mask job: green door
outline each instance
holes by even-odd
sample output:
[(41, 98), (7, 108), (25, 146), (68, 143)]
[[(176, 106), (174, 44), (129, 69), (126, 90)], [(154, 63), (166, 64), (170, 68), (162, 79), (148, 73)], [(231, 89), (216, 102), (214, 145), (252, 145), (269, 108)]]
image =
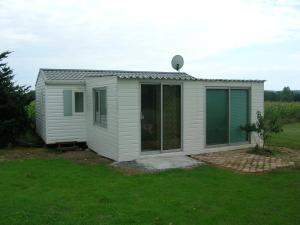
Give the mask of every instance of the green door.
[(241, 130), (241, 126), (243, 126), (247, 124), (248, 120), (248, 90), (242, 89), (231, 89), (230, 92), (230, 143), (234, 143), (245, 142), (249, 139), (247, 133)]
[(208, 89), (206, 93), (206, 144), (208, 145), (227, 144), (229, 141), (229, 135), (228, 108), (229, 110), (228, 103), (229, 105), (228, 99), (228, 95), (229, 91), (226, 89)]

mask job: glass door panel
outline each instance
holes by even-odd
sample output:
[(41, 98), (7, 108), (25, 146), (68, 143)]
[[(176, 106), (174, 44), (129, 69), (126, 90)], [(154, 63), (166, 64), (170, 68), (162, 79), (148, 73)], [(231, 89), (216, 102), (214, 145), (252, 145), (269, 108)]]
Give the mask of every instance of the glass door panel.
[(229, 91), (225, 89), (208, 89), (206, 92), (206, 145), (229, 144), (229, 117), (228, 119), (229, 111)]
[(238, 89), (232, 89), (230, 92), (230, 143), (234, 143), (245, 142), (248, 140), (248, 136), (246, 132), (241, 130), (241, 126), (245, 126), (248, 122), (248, 105), (249, 107), (248, 98), (248, 90)]
[(179, 85), (163, 85), (163, 150), (171, 150), (180, 149), (181, 147), (181, 86)]
[(142, 84), (141, 87), (141, 150), (146, 151), (161, 150), (161, 84), (156, 85)]

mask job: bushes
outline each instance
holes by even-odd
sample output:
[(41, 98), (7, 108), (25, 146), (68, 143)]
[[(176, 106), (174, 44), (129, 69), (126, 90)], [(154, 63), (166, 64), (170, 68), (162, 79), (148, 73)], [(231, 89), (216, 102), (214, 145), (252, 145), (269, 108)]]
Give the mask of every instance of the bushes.
[(35, 106), (34, 99), (35, 93), (34, 91), (30, 91), (28, 86), (21, 86), (16, 84), (14, 80), (14, 76), (13, 71), (4, 60), (9, 56), (10, 52), (6, 52), (0, 53), (0, 149), (9, 146), (17, 145), (34, 146), (41, 145), (42, 142), (39, 138), (35, 133)]
[(300, 91), (295, 90), (293, 91), (288, 87), (284, 87), (282, 91), (267, 91), (269, 90), (264, 91), (264, 95), (265, 101), (279, 101), (292, 102), (296, 101), (300, 102)]
[(35, 130), (35, 101), (31, 101), (29, 105), (25, 106), (25, 110), (30, 123), (30, 128), (31, 126), (32, 130)]
[(29, 122), (29, 126), (27, 127), (26, 131), (21, 134), (16, 140), (16, 144), (19, 146), (28, 147), (42, 147), (43, 145), (43, 140), (36, 134), (35, 129), (36, 128), (35, 121), (35, 101), (31, 101), (28, 105), (25, 106), (25, 110), (27, 115), (27, 118)]
[(25, 132), (28, 126), (28, 120), (26, 112), (25, 107), (28, 103), (27, 93), (29, 92), (29, 87), (16, 85), (13, 80), (14, 76), (13, 71), (7, 64), (2, 61), (7, 58), (10, 52), (5, 52), (0, 54), (0, 148), (11, 144), (15, 144), (17, 138)]
[(300, 122), (300, 103), (298, 102), (265, 102), (265, 115), (266, 117), (270, 117), (279, 116), (280, 118), (283, 123), (287, 123)]

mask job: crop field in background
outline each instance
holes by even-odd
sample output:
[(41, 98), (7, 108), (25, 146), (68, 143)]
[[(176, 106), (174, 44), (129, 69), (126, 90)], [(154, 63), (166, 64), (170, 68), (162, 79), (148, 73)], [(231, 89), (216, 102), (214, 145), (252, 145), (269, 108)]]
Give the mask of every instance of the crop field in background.
[(289, 123), (300, 122), (300, 102), (265, 102), (265, 116), (269, 116), (271, 115), (278, 114), (281, 118), (284, 124), (285, 123)]
[(300, 149), (300, 140), (299, 142), (300, 134), (300, 102), (265, 102), (265, 116), (268, 117), (275, 115), (279, 115), (281, 119), (284, 124), (283, 128), (283, 132), (278, 134), (274, 134), (271, 139), (269, 144), (273, 146), (281, 147), (285, 147), (295, 149)]

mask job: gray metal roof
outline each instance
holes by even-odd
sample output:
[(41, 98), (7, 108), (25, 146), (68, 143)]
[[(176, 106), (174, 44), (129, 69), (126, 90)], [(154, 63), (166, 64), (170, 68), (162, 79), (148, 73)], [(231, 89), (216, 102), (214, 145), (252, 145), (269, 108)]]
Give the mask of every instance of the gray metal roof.
[(141, 71), (130, 71), (108, 70), (90, 70), (70, 69), (40, 69), (44, 76), (46, 80), (83, 80), (87, 77), (98, 77), (111, 76), (115, 76), (121, 79), (161, 79), (182, 80), (196, 80), (198, 79), (185, 73), (179, 72), (163, 72)]
[(207, 82), (261, 82), (265, 82), (265, 80), (253, 80), (231, 79), (209, 79), (197, 78), (182, 72), (166, 72), (144, 71), (132, 71), (110, 70), (95, 70), (73, 69), (46, 69), (42, 68), (39, 72), (43, 74), (46, 81), (83, 81), (87, 77), (96, 77), (115, 76), (121, 79), (159, 79), (182, 80), (195, 80)]

